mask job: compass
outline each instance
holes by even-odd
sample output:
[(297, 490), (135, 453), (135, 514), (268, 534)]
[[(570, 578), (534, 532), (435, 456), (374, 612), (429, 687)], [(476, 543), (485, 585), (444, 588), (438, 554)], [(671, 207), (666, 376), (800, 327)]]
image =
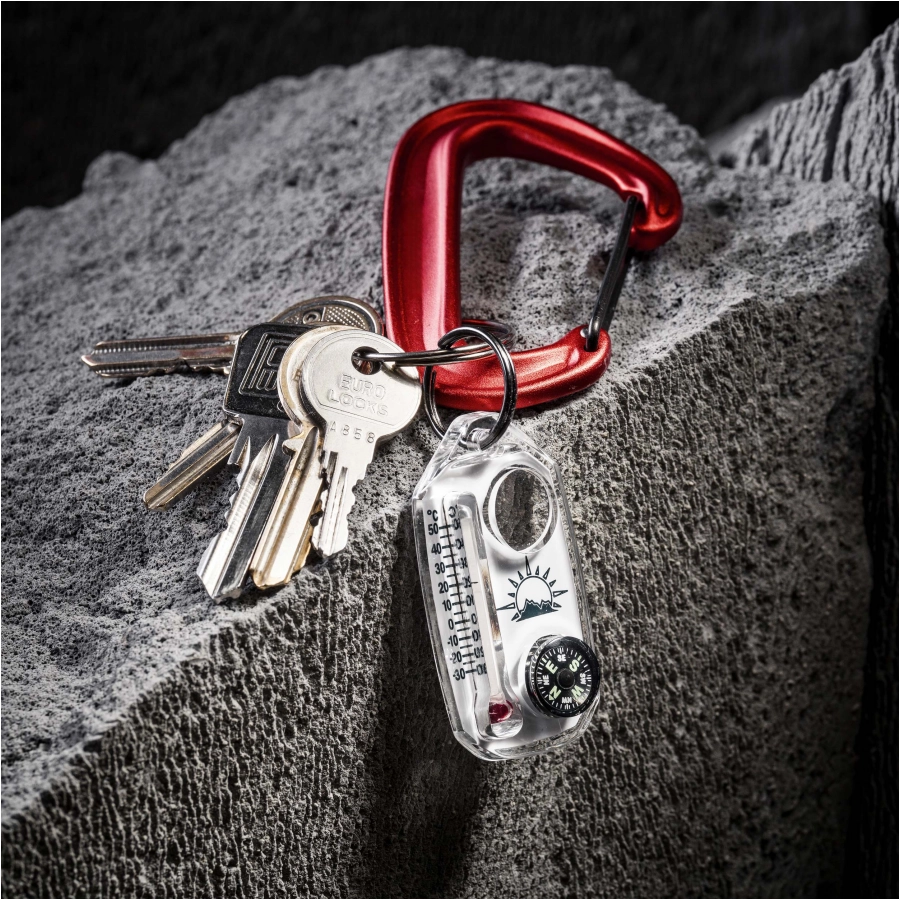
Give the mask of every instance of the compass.
[(549, 716), (569, 718), (579, 715), (589, 707), (595, 696), (599, 685), (599, 665), (596, 655), (584, 641), (571, 636), (551, 636), (542, 638), (534, 644), (529, 654), (526, 670), (526, 682), (529, 698), (540, 711)]

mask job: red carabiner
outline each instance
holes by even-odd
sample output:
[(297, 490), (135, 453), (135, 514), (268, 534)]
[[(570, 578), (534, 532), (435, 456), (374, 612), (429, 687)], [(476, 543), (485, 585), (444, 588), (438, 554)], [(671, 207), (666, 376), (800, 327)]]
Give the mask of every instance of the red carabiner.
[[(555, 166), (605, 184), (624, 198), (635, 196), (642, 202), (631, 230), (629, 247), (645, 251), (655, 249), (675, 234), (682, 219), (682, 201), (676, 184), (662, 168), (637, 150), (577, 118), (543, 106), (515, 100), (475, 100), (447, 106), (422, 118), (404, 134), (393, 153), (387, 181), (383, 222), (383, 271), (387, 334), (407, 352), (435, 348), (443, 334), (460, 325), (459, 252), (462, 184), (466, 165), (490, 157), (514, 157)], [(587, 352), (581, 325), (551, 345), (512, 353), (518, 379), (518, 407), (525, 407), (561, 398), (586, 388), (602, 376), (609, 362), (610, 345), (607, 333), (601, 330), (598, 350)], [(443, 367), (437, 373), (436, 391), (439, 402), (455, 409), (498, 411), (503, 397), (503, 378), (496, 364), (489, 359)]]

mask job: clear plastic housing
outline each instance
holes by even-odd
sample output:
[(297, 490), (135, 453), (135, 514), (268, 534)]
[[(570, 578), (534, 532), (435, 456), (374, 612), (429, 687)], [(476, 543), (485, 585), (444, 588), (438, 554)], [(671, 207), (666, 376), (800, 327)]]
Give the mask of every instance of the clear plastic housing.
[(487, 413), (469, 413), (454, 420), (415, 489), (412, 502), (417, 552), (432, 645), (450, 721), (456, 738), (477, 757), (492, 760), (519, 758), (543, 752), (575, 740), (586, 729), (594, 709), (599, 677), (579, 557), (559, 470), (553, 461), (512, 425), (498, 443), (483, 451), (477, 446), (495, 416)]

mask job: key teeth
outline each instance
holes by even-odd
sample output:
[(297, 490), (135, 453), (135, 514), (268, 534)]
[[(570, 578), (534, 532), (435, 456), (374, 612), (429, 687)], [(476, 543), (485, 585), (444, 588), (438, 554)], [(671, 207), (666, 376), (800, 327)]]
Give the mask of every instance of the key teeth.
[[(350, 487), (345, 489), (345, 495), (346, 499), (342, 507), (340, 505), (329, 517), (328, 496), (328, 490), (323, 490), (322, 497), (322, 506), (323, 514), (314, 529), (312, 541), (313, 545), (320, 555), (326, 558), (336, 555), (346, 549), (349, 538), (349, 526), (341, 512), (349, 513), (356, 501), (354, 490)], [(329, 531), (328, 535), (323, 535), (323, 526), (333, 520), (333, 524)]]
[(234, 504), (239, 495), (245, 474), (246, 469), (242, 468), (239, 472), (235, 474), (235, 478), (237, 485), (234, 491), (228, 496), (228, 508), (224, 514), (226, 524), (230, 524), (231, 519), (235, 512)]
[(311, 540), (313, 546), (319, 554), (325, 559), (333, 555), (324, 548), (321, 543), (322, 533), (322, 524), (325, 519), (325, 513), (327, 506), (329, 492), (327, 488), (323, 488), (320, 499), (321, 507), (321, 515), (313, 530)]
[[(229, 499), (229, 505), (233, 507), (233, 502), (240, 490), (248, 473), (252, 466), (254, 456), (251, 446), (251, 441), (248, 439), (241, 444), (233, 449), (231, 456), (239, 470), (234, 475), (237, 485), (237, 487)], [(237, 458), (234, 460), (235, 452), (237, 450)]]

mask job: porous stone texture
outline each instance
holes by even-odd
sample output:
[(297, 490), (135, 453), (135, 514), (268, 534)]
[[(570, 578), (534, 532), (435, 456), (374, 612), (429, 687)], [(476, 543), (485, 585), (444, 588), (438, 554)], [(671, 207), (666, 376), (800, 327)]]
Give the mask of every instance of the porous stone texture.
[(861, 728), (856, 744), (858, 761), (845, 881), (848, 896), (895, 896), (898, 892), (898, 807), (897, 737), (898, 683), (897, 409), (898, 283), (898, 168), (897, 117), (898, 26), (896, 22), (854, 63), (821, 76), (800, 100), (779, 106), (725, 148), (722, 154), (742, 168), (765, 166), (815, 181), (843, 180), (865, 190), (878, 199), (890, 258), (888, 289), (881, 315), (878, 348), (873, 367), (876, 401), (866, 460), (866, 518), (873, 563), (873, 587)]
[(837, 179), (862, 187), (881, 201), (896, 219), (898, 187), (897, 145), (897, 114), (898, 26), (895, 21), (855, 62), (827, 72), (814, 82), (800, 99), (778, 105), (762, 120), (735, 138), (733, 147), (726, 151), (741, 168), (763, 165), (813, 181), (826, 182)]
[[(392, 51), (356, 66), (268, 84), (230, 102), (154, 163), (108, 154), (92, 165), (80, 198), (54, 211), (28, 210), (4, 223), (3, 870), (5, 894), (418, 896), (813, 895), (838, 889), (849, 809), (871, 583), (863, 513), (863, 438), (868, 420), (877, 311), (886, 290), (887, 261), (875, 199), (845, 183), (813, 184), (765, 169), (742, 172), (716, 167), (696, 133), (603, 70), (469, 59), (455, 50)], [(140, 492), (216, 416), (224, 382), (215, 376), (144, 379), (125, 385), (101, 384), (77, 359), (98, 338), (233, 328), (257, 320), (304, 296), (340, 291), (380, 303), (381, 198), (390, 152), (405, 128), (431, 109), (465, 98), (500, 96), (543, 102), (580, 116), (648, 152), (668, 169), (684, 192), (685, 223), (671, 243), (633, 262), (612, 328), (613, 362), (602, 382), (575, 398), (520, 415), (521, 426), (558, 460), (568, 486), (602, 663), (600, 708), (588, 735), (569, 751), (514, 763), (481, 763), (451, 737), (431, 656), (412, 540), (408, 497), (436, 443), (423, 421), (385, 447), (358, 492), (347, 553), (308, 567), (285, 589), (216, 606), (205, 595), (193, 570), (227, 510), (228, 479), (209, 484), (163, 515), (142, 510)], [(464, 309), (516, 323), (521, 346), (541, 344), (586, 319), (617, 229), (620, 204), (604, 188), (555, 170), (504, 159), (477, 164), (466, 177), (462, 245)]]

